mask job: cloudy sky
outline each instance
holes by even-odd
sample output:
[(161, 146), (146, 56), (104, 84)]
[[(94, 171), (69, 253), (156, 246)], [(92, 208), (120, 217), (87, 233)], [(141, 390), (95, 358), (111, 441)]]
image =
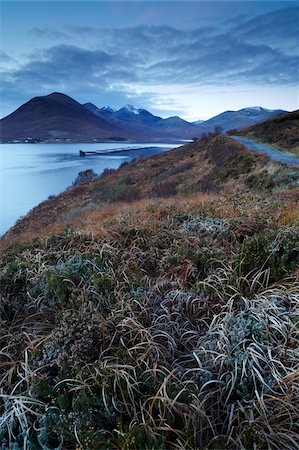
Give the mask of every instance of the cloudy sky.
[(259, 105), (272, 109), (277, 108), (292, 110), (299, 108), (298, 82), (299, 68), (299, 7), (297, 1), (200, 1), (103, 1), (5, 1), (0, 0), (1, 29), (0, 74), (1, 117), (6, 115), (34, 96), (48, 94), (54, 91), (66, 93), (82, 103), (89, 101), (99, 106), (108, 105), (118, 108), (128, 103), (145, 108), (160, 116), (179, 115), (187, 120), (206, 119), (226, 110)]

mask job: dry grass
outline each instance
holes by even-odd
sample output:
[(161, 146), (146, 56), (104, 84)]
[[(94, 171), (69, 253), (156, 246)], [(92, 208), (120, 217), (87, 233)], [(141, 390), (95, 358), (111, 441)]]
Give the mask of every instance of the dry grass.
[[(195, 148), (186, 146), (183, 156), (199, 162), (184, 164), (180, 169), (170, 170), (166, 155), (125, 166), (123, 171), (106, 175), (104, 180), (81, 186), (39, 207), (4, 238), (0, 263), (0, 448), (51, 449), (64, 448), (137, 450), (150, 449), (277, 449), (298, 450), (299, 372), (299, 233), (297, 217), (299, 199), (295, 189), (273, 194), (267, 190), (257, 192), (246, 185), (248, 164), (258, 171), (264, 164), (246, 154), (236, 175), (231, 158), (237, 148), (223, 150), (220, 167), (210, 161), (205, 165), (224, 187), (223, 193), (199, 191), (195, 174), (202, 157), (192, 155)], [(145, 174), (151, 165), (151, 171), (162, 173), (161, 182), (175, 176), (178, 194), (171, 197), (149, 198), (154, 181)], [(126, 183), (135, 189), (136, 199), (128, 198)], [(112, 190), (102, 188), (103, 182), (115, 184)], [(136, 167), (143, 168), (143, 174), (135, 173)], [(126, 196), (126, 200), (115, 199), (115, 195)], [(42, 220), (31, 227), (40, 214)], [(210, 158), (216, 158), (217, 148)]]
[[(181, 197), (107, 206), (99, 210), (85, 211), (76, 226), (85, 230), (65, 233), (37, 241), (34, 245), (4, 253), (0, 269), (1, 305), (0, 407), (2, 418), (0, 425), (0, 443), (10, 449), (13, 445), (28, 448), (114, 448), (118, 449), (165, 448), (229, 448), (251, 449), (282, 448), (294, 450), (298, 428), (299, 287), (294, 263), (299, 254), (299, 232), (294, 227), (280, 234), (287, 211), (278, 199), (275, 209), (271, 198), (251, 196), (220, 197), (213, 194), (197, 194), (185, 198)], [(252, 260), (250, 242), (260, 241), (260, 265), (245, 274), (243, 268)], [(288, 260), (281, 254), (274, 237), (283, 235), (285, 252), (289, 251)], [(271, 261), (275, 257), (283, 276), (278, 279)], [(271, 253), (264, 253), (266, 244)]]
[(94, 210), (110, 207), (111, 203), (116, 203), (116, 209), (122, 203), (130, 203), (155, 198), (159, 199), (176, 196), (184, 201), (186, 197), (202, 193), (228, 195), (238, 191), (245, 193), (254, 189), (258, 192), (268, 193), (270, 184), (273, 189), (282, 183), (287, 183), (288, 174), (282, 180), (279, 173), (285, 170), (278, 165), (275, 173), (268, 175), (266, 185), (258, 184), (255, 189), (249, 185), (254, 183), (249, 179), (255, 174), (259, 177), (259, 172), (269, 164), (268, 160), (263, 156), (248, 151), (240, 144), (225, 136), (212, 137), (207, 141), (199, 141), (151, 158), (143, 158), (125, 166), (120, 170), (106, 175), (100, 179), (71, 189), (56, 197), (52, 198), (35, 208), (9, 231), (0, 242), (0, 251), (18, 243), (29, 242), (36, 237), (50, 235), (54, 233), (73, 226), (86, 213), (92, 215)]
[(292, 153), (299, 154), (299, 110), (297, 110), (292, 112), (280, 115), (264, 122), (248, 128), (240, 133), (259, 139), (264, 142), (273, 144), (284, 150), (291, 151)]
[(292, 206), (287, 206), (282, 216), (282, 223), (287, 226), (293, 226), (298, 225), (299, 221), (299, 206), (297, 205), (290, 205)]

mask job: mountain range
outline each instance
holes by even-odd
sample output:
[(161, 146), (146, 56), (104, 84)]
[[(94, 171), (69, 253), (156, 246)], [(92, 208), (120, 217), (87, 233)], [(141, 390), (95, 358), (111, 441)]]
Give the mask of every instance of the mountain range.
[(206, 121), (196, 121), (191, 123), (177, 116), (170, 117), (165, 119), (154, 115), (145, 109), (137, 108), (131, 105), (127, 105), (117, 110), (108, 106), (100, 108), (91, 103), (81, 104), (67, 95), (60, 93), (53, 93), (46, 96), (35, 97), (24, 104), (12, 113), (0, 121), (0, 138), (2, 142), (11, 142), (15, 140), (38, 139), (43, 141), (64, 140), (78, 141), (111, 140), (144, 140), (151, 141), (181, 139), (191, 139), (200, 137), (203, 133), (213, 131), (215, 127), (220, 127), (224, 131), (234, 128), (239, 130), (283, 113), (283, 110), (268, 110), (261, 107), (246, 108), (238, 111), (228, 111)]
[(196, 125), (186, 121), (177, 116), (171, 117), (164, 119), (158, 116), (155, 116), (145, 109), (137, 108), (131, 105), (127, 105), (118, 110), (112, 108), (108, 106), (100, 108), (91, 103), (86, 103), (82, 105), (96, 115), (115, 124), (115, 125), (124, 129), (132, 136), (136, 136), (137, 133), (142, 138), (152, 139), (155, 138), (175, 138), (188, 139), (201, 136), (202, 132)]

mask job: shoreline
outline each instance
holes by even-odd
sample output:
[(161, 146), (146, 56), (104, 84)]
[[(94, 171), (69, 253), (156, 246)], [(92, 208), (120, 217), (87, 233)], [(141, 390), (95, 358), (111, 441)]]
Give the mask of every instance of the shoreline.
[[(147, 143), (152, 144), (156, 144), (161, 143), (161, 140), (154, 141), (146, 140), (138, 141), (134, 140), (122, 141), (116, 141), (104, 140), (102, 141), (99, 140), (95, 141), (50, 141), (30, 142), (26, 142), (22, 141), (18, 142), (6, 142), (0, 141), (0, 145), (20, 145), (20, 144), (24, 145), (49, 144), (51, 145), (56, 144), (70, 145), (77, 144), (132, 144), (143, 144)], [(164, 142), (166, 144), (173, 144), (182, 142), (186, 143), (188, 142), (192, 142), (192, 140), (186, 140), (175, 139)]]

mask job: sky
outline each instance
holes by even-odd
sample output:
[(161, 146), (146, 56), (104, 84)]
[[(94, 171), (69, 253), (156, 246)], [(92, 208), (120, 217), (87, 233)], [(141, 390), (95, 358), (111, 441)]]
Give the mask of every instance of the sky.
[(178, 115), (187, 120), (207, 119), (226, 110), (236, 110), (250, 106), (262, 106), (266, 108), (292, 110), (299, 108), (299, 1), (246, 0), (226, 1), (153, 1), (147, 0), (123, 1), (52, 1), (40, 0), (30, 1), (0, 0), (0, 85), (1, 117), (5, 116), (33, 97), (61, 91), (82, 103), (91, 102), (100, 107), (108, 105), (117, 109), (128, 103), (163, 117)]

